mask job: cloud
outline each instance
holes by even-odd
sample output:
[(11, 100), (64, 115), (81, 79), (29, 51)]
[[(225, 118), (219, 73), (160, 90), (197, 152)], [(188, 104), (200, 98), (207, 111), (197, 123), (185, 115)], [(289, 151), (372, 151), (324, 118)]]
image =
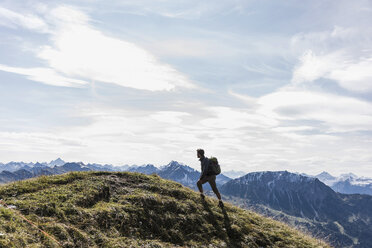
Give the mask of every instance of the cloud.
[[(7, 70), (16, 73), (32, 76), (33, 80), (38, 79), (44, 83), (48, 83), (52, 85), (61, 85), (61, 83), (57, 83), (44, 79), (55, 78), (61, 79), (62, 75), (67, 82), (62, 86), (70, 86), (75, 83), (86, 81), (99, 81), (142, 90), (159, 91), (168, 91), (173, 90), (179, 87), (186, 88), (193, 88), (195, 87), (185, 75), (179, 72), (171, 66), (161, 62), (148, 51), (132, 43), (105, 35), (100, 31), (92, 27), (89, 23), (90, 18), (84, 13), (71, 7), (64, 6), (53, 9), (47, 13), (45, 18), (49, 24), (51, 45), (43, 46), (36, 52), (37, 57), (48, 64), (49, 68), (13, 68), (7, 67)], [(22, 25), (27, 28), (32, 28), (33, 26)], [(68, 77), (73, 79), (66, 80)]]
[(30, 80), (43, 83), (46, 84), (55, 86), (74, 87), (83, 87), (83, 86), (88, 84), (88, 82), (81, 80), (65, 77), (60, 75), (55, 71), (51, 69), (47, 68), (26, 68), (12, 67), (0, 64), (0, 70), (4, 71), (9, 72), (20, 74), (25, 76)]
[(154, 14), (169, 18), (187, 19), (189, 20), (198, 19), (207, 16), (215, 14), (222, 14), (222, 15), (234, 13), (237, 14), (243, 14), (247, 4), (246, 1), (237, 0), (223, 1), (216, 2), (211, 0), (199, 1), (195, 0), (181, 1), (174, 2), (176, 1), (163, 0), (159, 1), (143, 0), (139, 0), (135, 1), (117, 1), (118, 6), (126, 6), (125, 11), (132, 13), (141, 15), (145, 15)]
[[(365, 38), (366, 38), (365, 34), (355, 27), (347, 27), (335, 26), (331, 29), (320, 31), (304, 32), (298, 33), (291, 37), (290, 42), (292, 51), (300, 55), (303, 51), (310, 50), (314, 51), (316, 53), (320, 53), (333, 52), (342, 50), (347, 49), (353, 49), (353, 45), (356, 43), (361, 43), (362, 47), (364, 47), (362, 44), (366, 42)], [(368, 30), (364, 30), (364, 32), (371, 32)]]
[(372, 92), (372, 52), (370, 48), (372, 41), (369, 37), (372, 33), (371, 29), (348, 28), (337, 27), (329, 31), (308, 33), (295, 35), (292, 39), (292, 47), (296, 52), (302, 53), (299, 59), (299, 62), (294, 69), (292, 79), (292, 83), (297, 84), (302, 84), (308, 82), (313, 82), (321, 78), (329, 79), (334, 81), (344, 88), (348, 90), (360, 93)]
[(316, 121), (323, 126), (315, 126), (320, 130), (325, 127), (327, 132), (341, 132), (364, 131), (372, 131), (372, 104), (369, 102), (349, 97), (320, 92), (301, 90), (283, 90), (263, 96), (257, 101), (261, 106), (258, 112), (269, 117), (279, 120)]
[(257, 98), (256, 98), (249, 96), (237, 93), (234, 91), (230, 89), (229, 91), (228, 89), (228, 94), (246, 103), (248, 107), (249, 106), (255, 106), (257, 101)]
[[(69, 154), (69, 156), (84, 158), (88, 161), (93, 162), (108, 162), (101, 159), (105, 158), (114, 163), (121, 163), (124, 161), (127, 163), (153, 163), (161, 165), (169, 162), (168, 158), (173, 154), (180, 159), (185, 158), (188, 148), (199, 141), (195, 132), (189, 129), (184, 123), (183, 118), (189, 116), (187, 112), (169, 111), (155, 111), (135, 110), (128, 108), (120, 108), (104, 106), (92, 105), (90, 106), (79, 106), (76, 110), (76, 115), (91, 119), (87, 125), (71, 127), (72, 128), (58, 130), (59, 134), (64, 137), (73, 137), (80, 141), (82, 146)], [(161, 153), (168, 150), (167, 154)], [(98, 154), (97, 149), (101, 151)]]
[(187, 38), (181, 39), (166, 39), (162, 38), (161, 40), (151, 40), (145, 44), (146, 46), (157, 54), (163, 57), (169, 57), (192, 58), (205, 58), (209, 59), (217, 57), (232, 57), (241, 52), (237, 49), (233, 47), (229, 46), (224, 42), (221, 42), (216, 39)]
[(0, 132), (0, 147), (8, 151), (15, 152), (23, 152), (38, 151), (35, 153), (46, 152), (52, 152), (57, 155), (59, 151), (71, 149), (75, 149), (83, 145), (80, 139), (72, 136), (68, 137), (60, 135), (50, 132)]
[[(371, 104), (366, 101), (320, 91), (330, 89), (312, 86), (322, 79), (333, 80), (346, 89), (363, 93), (370, 90), (371, 34), (368, 27), (352, 27), (349, 16), (344, 20), (347, 26), (328, 29), (330, 20), (335, 18), (333, 4), (317, 14), (317, 23), (314, 27), (313, 16), (291, 14), (304, 10), (303, 5), (295, 6), (264, 4), (252, 6), (250, 14), (245, 7), (253, 2), (235, 1), (212, 2), (184, 1), (179, 2), (138, 0), (109, 3), (102, 1), (77, 1), (82, 8), (67, 6), (48, 8), (57, 4), (38, 6), (33, 15), (34, 6), (23, 12), (1, 10), (0, 25), (18, 30), (10, 31), (29, 45), (37, 60), (34, 67), (0, 65), (1, 70), (23, 75), (29, 79), (58, 86), (76, 87), (96, 85), (94, 94), (88, 90), (71, 90), (64, 88), (38, 87), (17, 90), (5, 84), (3, 94), (21, 98), (25, 102), (5, 105), (1, 108), (15, 115), (4, 115), (7, 130), (18, 130), (18, 132), (0, 132), (0, 156), (4, 159), (22, 156), (36, 160), (49, 156), (50, 160), (62, 155), (65, 160), (121, 164), (126, 163), (152, 163), (162, 165), (175, 158), (199, 169), (199, 165), (194, 150), (202, 146), (211, 155), (218, 156), (224, 170), (239, 169), (247, 171), (264, 170), (286, 170), (316, 173), (325, 170), (334, 173), (362, 170), (370, 174), (372, 144), (370, 140), (371, 123)], [(202, 79), (210, 91), (167, 92), (175, 89), (195, 87), (188, 77), (165, 61), (174, 61), (182, 70), (189, 71), (190, 78)], [(266, 25), (267, 16), (278, 18), (273, 12), (279, 8), (294, 18), (280, 20), (273, 25)], [(288, 46), (288, 35), (300, 28), (311, 31), (295, 35)], [(36, 62), (28, 57), (19, 57), (17, 64)], [(123, 15), (123, 12), (138, 13), (144, 16)], [(291, 80), (293, 68), (292, 85), (277, 89)], [(19, 118), (24, 117), (25, 111), (29, 113), (23, 121), (19, 125)], [(118, 85), (146, 91), (122, 89)], [(4, 56), (2, 63), (10, 62), (9, 57)], [(243, 92), (249, 92), (257, 97), (246, 96)], [(125, 39), (128, 34), (136, 43)], [(39, 108), (48, 104), (48, 111)], [(124, 36), (114, 36), (108, 30)], [(310, 3), (305, 9), (314, 8)], [(321, 16), (331, 12), (330, 16)]]
[(75, 76), (108, 83), (113, 83), (121, 86), (153, 91), (162, 90), (171, 90), (177, 87), (194, 87), (187, 78), (169, 65), (160, 62), (150, 53), (135, 44), (111, 37), (105, 35), (101, 32), (91, 27), (87, 22), (87, 17), (78, 11), (67, 7), (59, 7), (50, 12), (57, 24), (57, 31), (52, 38), (55, 46), (49, 46), (43, 47), (38, 56), (47, 61), (51, 68), (70, 76)]
[(337, 53), (329, 54), (322, 56), (316, 56), (313, 51), (309, 50), (302, 55), (300, 59), (300, 64), (294, 69), (293, 75), (292, 82), (296, 84), (304, 83), (305, 82), (314, 81), (320, 78), (328, 76), (330, 72), (338, 67), (343, 58), (341, 54)]
[(372, 92), (372, 57), (368, 58), (364, 58), (355, 63), (347, 63), (342, 67), (340, 67), (334, 70), (330, 71), (328, 77), (339, 82), (340, 86), (344, 87), (344, 88), (352, 91), (361, 92)]
[(177, 125), (182, 123), (182, 117), (186, 116), (190, 116), (190, 114), (188, 113), (183, 112), (167, 111), (160, 111), (150, 115), (150, 118), (155, 120), (157, 121), (164, 122), (170, 124)]
[(254, 125), (257, 127), (263, 127), (280, 132), (285, 131), (285, 133), (304, 133), (308, 131), (313, 135), (317, 133), (327, 134), (333, 132), (372, 131), (372, 103), (366, 101), (351, 97), (333, 94), (325, 92), (311, 90), (304, 87), (294, 87), (289, 85), (274, 92), (255, 98), (230, 91), (230, 95), (244, 102), (247, 105), (239, 111), (235, 108), (231, 109), (224, 107), (211, 107), (209, 112), (217, 111), (219, 118), (213, 120), (212, 125), (229, 127)]
[(218, 106), (220, 107), (205, 107), (205, 110), (211, 114), (211, 117), (207, 117), (202, 120), (201, 123), (204, 127), (215, 128), (221, 128), (222, 130), (233, 129), (245, 128), (260, 127), (260, 128), (264, 127), (268, 127), (275, 126), (278, 122), (272, 118), (268, 118), (253, 111), (245, 109), (240, 109)]
[(293, 74), (292, 83), (299, 84), (306, 82), (311, 82), (320, 78), (324, 78), (334, 80), (342, 87), (348, 90), (362, 93), (372, 91), (372, 57), (364, 58), (360, 58), (359, 60), (355, 61), (350, 60), (347, 56), (341, 53), (332, 53), (321, 56), (316, 55), (311, 51), (307, 51), (300, 59), (300, 64), (295, 69)]
[[(272, 125), (264, 125), (243, 129), (239, 127), (230, 126), (230, 129), (226, 128), (223, 132), (231, 138), (225, 141), (226, 149), (232, 144), (237, 149), (231, 152), (236, 156), (225, 155), (222, 146), (218, 147), (218, 151), (231, 159), (236, 158), (247, 158), (236, 162), (236, 166), (244, 163), (250, 171), (261, 170), (273, 170), (285, 168), (290, 171), (308, 171), (315, 174), (321, 169), (337, 174), (353, 170), (371, 173), (368, 166), (372, 161), (368, 151), (372, 146), (369, 135), (372, 124), (372, 103), (354, 98), (316, 91), (312, 91), (303, 87), (286, 86), (275, 92), (257, 98), (253, 109), (251, 105), (254, 100), (250, 97), (244, 98), (243, 94), (232, 95), (247, 102), (247, 109), (252, 117), (246, 122), (256, 122), (261, 117), (271, 121)], [(219, 135), (217, 139), (224, 140)]]
[(2, 7), (0, 7), (0, 25), (1, 25), (12, 28), (22, 27), (27, 29), (34, 30), (40, 32), (47, 32), (48, 30), (48, 26), (44, 20), (37, 16), (32, 14), (24, 14), (18, 13)]
[[(4, 160), (13, 156), (21, 150), (23, 155), (38, 161), (42, 153), (49, 154), (48, 160), (63, 154), (65, 160), (121, 164), (126, 163), (132, 164), (153, 163), (157, 165), (164, 165), (174, 158), (198, 169), (199, 165), (195, 155), (195, 149), (201, 147), (206, 150), (208, 156), (217, 156), (225, 169), (242, 169), (246, 171), (269, 170), (281, 170), (317, 172), (319, 167), (337, 174), (335, 166), (343, 160), (344, 171), (351, 171), (346, 167), (356, 163), (366, 163), (370, 157), (360, 156), (350, 159), (356, 150), (345, 150), (345, 147), (357, 149), (364, 155), (372, 148), (372, 143), (365, 138), (358, 138), (354, 135), (341, 135), (329, 132), (323, 132), (318, 122), (308, 123), (308, 119), (324, 121), (327, 127), (336, 125), (328, 119), (344, 115), (344, 120), (351, 122), (346, 118), (352, 118), (356, 122), (360, 122), (357, 118), (363, 115), (370, 115), (369, 105), (354, 103), (345, 99), (341, 102), (332, 105), (331, 101), (338, 102), (339, 98), (334, 98), (328, 94), (310, 93), (286, 90), (275, 95), (270, 95), (258, 99), (254, 107), (241, 107), (237, 109), (228, 107), (211, 107), (203, 104), (186, 106), (182, 111), (144, 110), (145, 109), (103, 105), (96, 103), (77, 104), (68, 114), (88, 120), (67, 128), (63, 126), (51, 128), (43, 133), (0, 133), (0, 146), (5, 148), (0, 152)], [(305, 105), (313, 105), (314, 101), (322, 106), (331, 104), (330, 109), (322, 111), (318, 104), (314, 107), (319, 113)], [(341, 122), (336, 128), (345, 128)], [(353, 131), (353, 127), (346, 126), (348, 131)], [(341, 106), (348, 106), (342, 113)], [(329, 113), (333, 116), (323, 117)], [(286, 108), (293, 108), (289, 112)], [(263, 108), (267, 111), (260, 112)], [(6, 155), (3, 151), (8, 151)]]

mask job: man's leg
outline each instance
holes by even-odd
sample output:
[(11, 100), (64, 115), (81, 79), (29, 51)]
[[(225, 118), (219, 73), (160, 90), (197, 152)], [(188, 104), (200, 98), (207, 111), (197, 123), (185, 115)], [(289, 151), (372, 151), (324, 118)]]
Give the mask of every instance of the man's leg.
[(221, 196), (217, 188), (215, 180), (216, 180), (216, 179), (215, 175), (214, 177), (211, 177), (209, 181), (209, 183), (213, 191), (216, 195), (219, 200), (221, 200)]
[(207, 178), (208, 177), (204, 177), (200, 179), (199, 179), (197, 183), (197, 186), (201, 194), (203, 194), (203, 189), (202, 184), (206, 183), (208, 181)]

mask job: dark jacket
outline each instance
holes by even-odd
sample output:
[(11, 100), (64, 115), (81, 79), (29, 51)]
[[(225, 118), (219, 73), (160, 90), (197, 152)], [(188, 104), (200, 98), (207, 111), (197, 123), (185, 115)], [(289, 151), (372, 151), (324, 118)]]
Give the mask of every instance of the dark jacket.
[(207, 172), (208, 174), (209, 159), (206, 157), (201, 158), (199, 159), (201, 163), (201, 172), (200, 179), (208, 175)]

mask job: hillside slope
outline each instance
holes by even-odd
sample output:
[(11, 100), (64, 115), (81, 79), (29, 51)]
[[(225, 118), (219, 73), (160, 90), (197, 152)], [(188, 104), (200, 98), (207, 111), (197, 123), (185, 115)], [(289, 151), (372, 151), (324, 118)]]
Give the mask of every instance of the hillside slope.
[(195, 192), (177, 183), (162, 179), (158, 176), (154, 175), (149, 176), (137, 173), (89, 172), (74, 172), (56, 176), (44, 176), (24, 181), (15, 182), (0, 187), (0, 197), (7, 205), (14, 205), (16, 209), (0, 207), (0, 247), (59, 247), (57, 243), (42, 233), (21, 218), (21, 214), (51, 235), (65, 247), (232, 247), (329, 247), (323, 243), (294, 230), (283, 224), (261, 216), (252, 212), (240, 209), (229, 204), (225, 204), (223, 208), (218, 207), (217, 201), (208, 197), (204, 200)]

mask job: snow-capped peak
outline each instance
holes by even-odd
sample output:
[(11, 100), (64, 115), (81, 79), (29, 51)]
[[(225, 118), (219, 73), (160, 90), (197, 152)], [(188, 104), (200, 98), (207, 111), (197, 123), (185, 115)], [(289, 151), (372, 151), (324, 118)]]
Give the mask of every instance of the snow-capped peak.
[(55, 159), (57, 160), (53, 160), (47, 165), (51, 167), (56, 166), (60, 166), (66, 163), (65, 161), (60, 158)]
[(310, 181), (314, 180), (314, 178), (302, 176), (302, 175), (294, 173), (291, 173), (287, 171), (262, 171), (258, 172), (254, 172), (250, 173), (238, 179), (244, 181), (242, 182), (257, 181), (273, 181), (284, 180), (293, 183), (297, 182)]
[(177, 161), (172, 160), (171, 162), (166, 165), (160, 167), (160, 170), (170, 169), (168, 168), (176, 169), (181, 168), (187, 171), (188, 172), (192, 172), (196, 170), (182, 163), (180, 163)]
[(337, 177), (332, 176), (332, 175), (325, 171), (322, 172), (314, 177), (325, 179), (328, 180), (332, 180), (336, 178)]
[(344, 180), (342, 181), (346, 180), (350, 180), (357, 179), (358, 177), (358, 176), (352, 173), (344, 173), (346, 174), (342, 174), (339, 176), (339, 180)]

